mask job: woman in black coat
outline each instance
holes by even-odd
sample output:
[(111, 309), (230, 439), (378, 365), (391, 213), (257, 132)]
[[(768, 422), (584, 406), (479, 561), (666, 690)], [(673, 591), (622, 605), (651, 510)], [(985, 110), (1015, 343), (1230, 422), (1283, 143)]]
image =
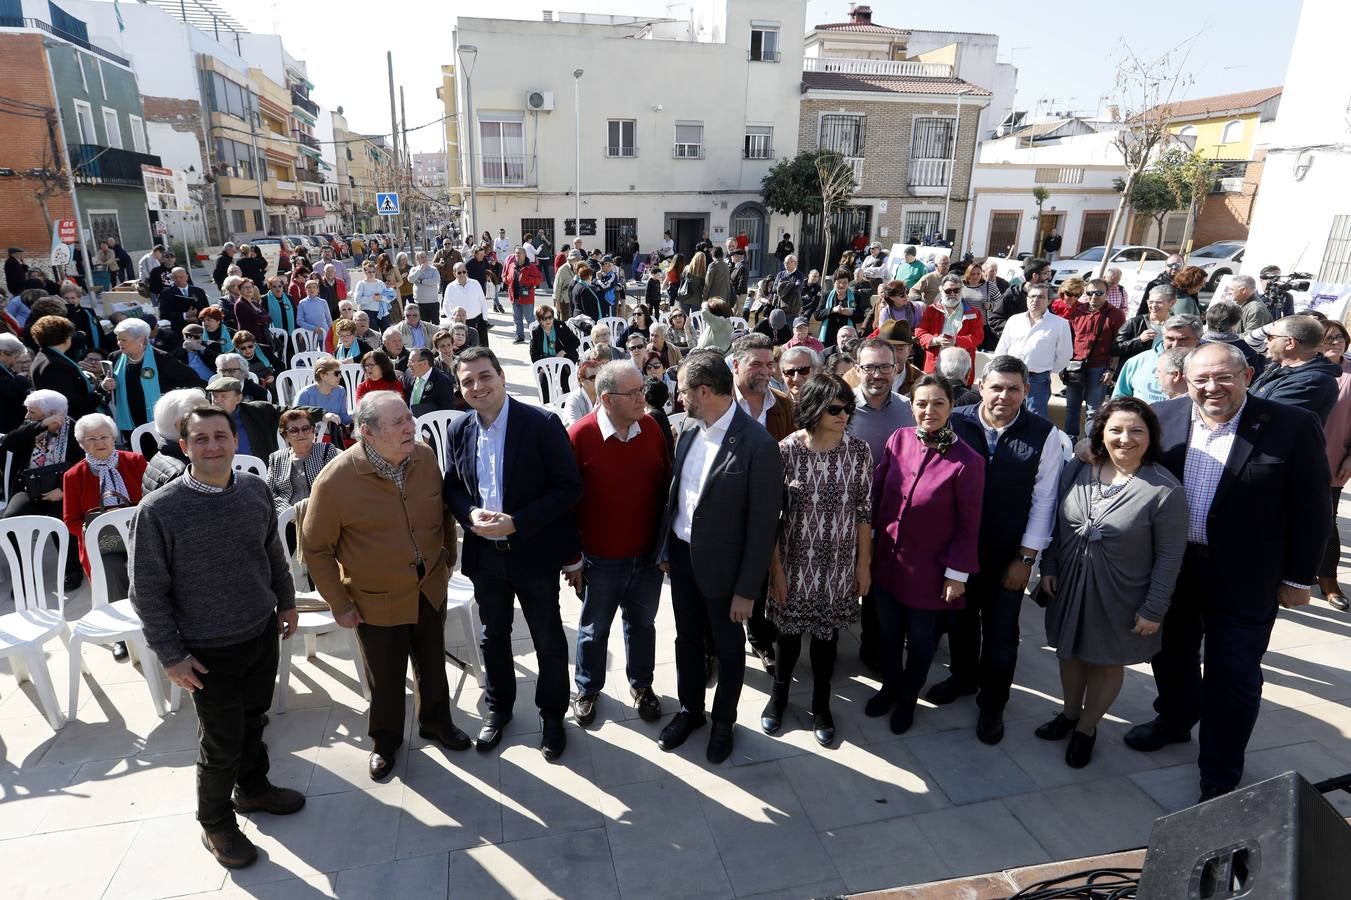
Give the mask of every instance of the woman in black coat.
[(530, 360), (534, 362), (561, 354), (574, 363), (578, 363), (579, 338), (568, 326), (558, 322), (553, 308), (547, 305), (538, 305), (535, 309), (536, 325), (531, 329), (530, 348)]
[(7, 433), (17, 427), (23, 420), (26, 413), (23, 402), (33, 387), (28, 378), (14, 371), (15, 366), (21, 361), (25, 351), (21, 341), (15, 336), (10, 334), (0, 334), (0, 435)]
[(68, 354), (75, 336), (75, 328), (72, 322), (63, 316), (50, 315), (37, 320), (31, 327), (31, 335), (40, 348), (34, 355), (30, 368), (30, 375), (35, 389), (48, 389), (64, 395), (69, 400), (69, 415), (76, 420), (99, 409), (106, 400), (106, 395), (96, 388), (93, 381)]

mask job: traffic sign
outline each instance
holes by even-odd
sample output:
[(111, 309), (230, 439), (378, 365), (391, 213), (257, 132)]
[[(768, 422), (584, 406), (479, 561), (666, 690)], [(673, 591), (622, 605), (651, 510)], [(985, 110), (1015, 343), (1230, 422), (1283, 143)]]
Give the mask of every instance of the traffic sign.
[(400, 215), (400, 206), (399, 195), (396, 191), (387, 193), (377, 193), (376, 198), (377, 211), (379, 215), (386, 216), (395, 216)]
[(77, 239), (77, 223), (75, 219), (62, 219), (58, 221), (58, 233), (60, 242), (66, 244), (74, 244)]

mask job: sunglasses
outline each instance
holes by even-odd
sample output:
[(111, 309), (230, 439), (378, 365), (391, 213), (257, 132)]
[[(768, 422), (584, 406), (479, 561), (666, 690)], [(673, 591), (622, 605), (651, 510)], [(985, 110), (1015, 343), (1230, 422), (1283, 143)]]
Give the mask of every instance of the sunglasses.
[(798, 367), (796, 368), (789, 368), (781, 370), (786, 377), (796, 377), (810, 374), (812, 370), (811, 367)]
[(285, 429), (283, 433), (287, 436), (300, 436), (305, 434), (309, 434), (314, 432), (313, 426), (306, 425), (304, 426), (298, 426)]
[(251, 343), (240, 343), (236, 345), (239, 349), (251, 349), (255, 347), (255, 344)]
[(1083, 296), (1092, 297), (1098, 297), (1105, 296), (1107, 292), (1099, 290), (1094, 291), (1086, 291)]
[(962, 289), (960, 288), (955, 288), (951, 289), (943, 289), (943, 293), (947, 295), (953, 295), (960, 294)]
[(837, 404), (831, 404), (825, 408), (825, 413), (829, 415), (836, 416), (845, 413), (853, 414), (853, 405)]

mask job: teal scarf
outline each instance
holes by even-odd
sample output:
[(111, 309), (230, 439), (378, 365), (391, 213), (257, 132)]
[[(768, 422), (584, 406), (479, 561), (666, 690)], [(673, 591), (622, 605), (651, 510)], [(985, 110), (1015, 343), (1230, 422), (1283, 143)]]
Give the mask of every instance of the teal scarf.
[[(113, 367), (113, 375), (117, 382), (115, 397), (115, 420), (120, 431), (127, 432), (132, 430), (137, 426), (132, 416), (128, 400), (126, 377), (128, 358), (122, 353)], [(153, 422), (153, 408), (160, 398), (159, 373), (155, 366), (154, 350), (148, 346), (142, 359), (141, 382), (145, 407), (145, 422)]]
[(219, 340), (222, 345), (222, 352), (235, 352), (233, 341), (232, 334), (223, 321), (218, 331), (214, 333), (204, 330), (204, 341), (212, 341)]
[(364, 354), (363, 346), (360, 341), (354, 339), (349, 349), (345, 348), (339, 340), (335, 349), (334, 356), (340, 360), (350, 360), (359, 361)]
[(284, 328), (288, 335), (295, 329), (294, 309), (290, 298), (283, 294), (279, 299), (270, 291), (265, 295), (268, 311), (274, 327)]
[(855, 308), (855, 296), (852, 288), (846, 290), (845, 299), (841, 302), (833, 288), (829, 293), (823, 305), (825, 313), (822, 317), (822, 323), (819, 334), (819, 338), (822, 342), (826, 341), (829, 325), (829, 319), (834, 313), (830, 311), (837, 305), (847, 306), (852, 312)]
[[(256, 358), (269, 368), (275, 370), (275, 366), (271, 362), (263, 348), (263, 342), (255, 336), (255, 344), (254, 349)], [(247, 366), (252, 361), (245, 357), (244, 360)]]

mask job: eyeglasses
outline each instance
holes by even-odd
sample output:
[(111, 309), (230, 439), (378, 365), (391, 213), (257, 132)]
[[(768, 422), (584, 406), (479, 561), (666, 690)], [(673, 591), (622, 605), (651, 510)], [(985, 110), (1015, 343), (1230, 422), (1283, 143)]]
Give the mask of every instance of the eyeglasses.
[(837, 404), (831, 404), (825, 408), (825, 413), (829, 415), (836, 416), (845, 413), (853, 414), (853, 405)]
[(554, 317), (551, 315), (543, 315), (539, 317), (539, 322), (548, 322), (553, 321)]
[(808, 375), (812, 372), (812, 367), (797, 367), (795, 368), (790, 368), (782, 369), (783, 374), (787, 377), (796, 377)]
[(251, 349), (255, 347), (255, 343), (239, 343), (235, 345), (240, 349)]
[(870, 364), (858, 366), (866, 375), (891, 374), (895, 372), (896, 368), (895, 364)]
[(956, 288), (944, 288), (943, 293), (947, 295), (953, 295), (960, 294), (962, 290), (959, 286)]
[(1235, 384), (1238, 376), (1234, 374), (1224, 374), (1220, 375), (1188, 379), (1188, 383), (1193, 387), (1199, 390), (1204, 389), (1213, 382), (1216, 386), (1223, 387), (1228, 387)]
[(313, 433), (315, 428), (311, 425), (302, 425), (284, 429), (283, 434), (287, 436), (294, 437)]
[(224, 367), (219, 371), (226, 373), (242, 373), (243, 371), (242, 367)]
[(613, 396), (626, 396), (632, 399), (640, 399), (643, 395), (646, 388), (641, 387), (626, 391), (614, 391), (606, 392), (606, 395)]
[(1097, 290), (1095, 291), (1085, 291), (1083, 296), (1092, 297), (1101, 297), (1106, 295), (1106, 291)]

